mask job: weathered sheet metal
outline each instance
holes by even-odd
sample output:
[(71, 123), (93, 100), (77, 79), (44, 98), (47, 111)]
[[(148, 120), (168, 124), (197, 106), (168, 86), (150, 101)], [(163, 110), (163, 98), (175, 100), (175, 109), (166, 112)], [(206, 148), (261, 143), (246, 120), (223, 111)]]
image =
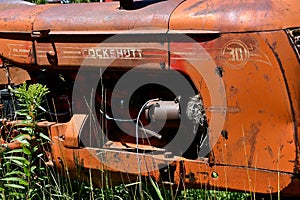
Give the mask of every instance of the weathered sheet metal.
[(182, 0), (174, 0), (170, 1), (159, 1), (148, 6), (141, 3), (141, 8), (128, 11), (119, 9), (119, 2), (103, 3), (77, 4), (60, 5), (47, 10), (39, 15), (34, 24), (33, 29), (38, 30), (49, 29), (52, 31), (66, 31), (72, 34), (72, 31), (111, 31), (111, 33), (118, 33), (118, 31), (125, 31), (139, 29), (145, 29), (158, 28), (167, 30), (168, 26), (169, 18), (172, 12)]
[[(0, 85), (9, 85), (7, 84), (17, 85), (21, 84), (26, 81), (30, 80), (30, 77), (27, 71), (21, 68), (16, 67), (13, 67), (9, 68), (9, 75), (6, 73), (8, 73), (4, 68), (0, 69)], [(8, 75), (10, 79), (9, 81), (8, 79)]]
[[(6, 9), (2, 11), (1, 12), (1, 16), (3, 16), (0, 20), (0, 32), (4, 32), (31, 33), (33, 30), (33, 24), (37, 16), (42, 12), (56, 5), (41, 5), (43, 6), (37, 5), (32, 6), (24, 5), (19, 5), (17, 4), (14, 8)], [(0, 6), (6, 6), (6, 4), (0, 4)]]
[[(208, 79), (203, 70), (198, 70), (203, 73), (199, 79), (199, 73), (195, 73), (194, 68), (201, 68), (207, 58), (194, 54), (194, 63), (188, 63), (185, 61), (191, 59), (190, 54), (193, 44), (186, 44), (185, 49), (182, 43), (178, 44), (174, 43), (171, 58), (172, 67), (182, 71), (189, 75), (202, 95), (204, 100), (205, 107), (210, 109), (208, 112), (209, 121), (212, 121), (212, 113), (218, 113), (226, 118), (225, 123), (221, 130), (217, 130), (211, 129), (211, 137), (218, 137), (217, 142), (214, 149), (214, 153), (211, 161), (216, 164), (217, 163), (225, 165), (244, 166), (255, 168), (274, 170), (280, 169), (284, 171), (293, 173), (297, 156), (296, 153), (296, 142), (297, 140), (295, 126), (299, 123), (295, 121), (295, 113), (293, 109), (292, 103), (300, 104), (298, 101), (291, 102), (289, 98), (290, 93), (289, 84), (290, 80), (286, 80), (285, 76), (282, 72), (283, 68), (293, 69), (300, 73), (297, 58), (293, 49), (285, 50), (285, 56), (288, 57), (290, 62), (283, 65), (277, 61), (278, 57), (274, 52), (282, 45), (290, 44), (284, 30), (270, 33), (226, 34), (215, 40), (203, 44), (203, 46), (215, 62), (211, 67), (217, 69), (222, 68), (222, 79), (225, 88), (226, 104), (221, 107), (217, 104), (209, 101), (216, 94), (211, 85), (216, 83), (214, 80)], [(274, 47), (272, 42), (274, 37), (280, 37), (281, 42)], [(219, 137), (222, 131), (226, 132), (227, 137)], [(241, 50), (241, 54), (234, 54), (231, 53), (236, 50)], [(209, 76), (218, 79), (217, 72), (213, 71), (216, 73)], [(265, 162), (267, 158), (269, 161)]]
[[(83, 128), (87, 125), (86, 118), (81, 115), (74, 115), (69, 122), (50, 125), (50, 134), (52, 138), (52, 158), (56, 166), (62, 169), (67, 166), (73, 176), (77, 176), (78, 168), (82, 168), (81, 176), (84, 177), (84, 169), (93, 169), (95, 183), (101, 185), (99, 169), (111, 172), (117, 185), (119, 180), (126, 182), (133, 181), (142, 169), (144, 177), (150, 175), (165, 184), (174, 184), (183, 187), (200, 187), (247, 191), (268, 194), (280, 193), (286, 196), (299, 196), (300, 142), (300, 84), (299, 49), (295, 48), (298, 36), (291, 36), (290, 32), (300, 26), (298, 19), (300, 14), (300, 5), (297, 0), (279, 1), (274, 0), (260, 1), (232, 1), (170, 0), (141, 5), (138, 1), (134, 10), (120, 10), (118, 2), (104, 3), (61, 5), (23, 6), (8, 9), (7, 4), (0, 7), (0, 53), (2, 58), (31, 71), (43, 68), (68, 71), (72, 78), (81, 65), (90, 66), (93, 73), (88, 77), (84, 77), (80, 83), (84, 85), (98, 75), (99, 67), (110, 66), (110, 71), (101, 78), (115, 83), (129, 70), (142, 65), (142, 71), (150, 77), (170, 78), (166, 74), (178, 71), (188, 79), (202, 99), (207, 119), (207, 132), (211, 147), (209, 154), (193, 158), (186, 156), (170, 156), (164, 147), (146, 144), (135, 144), (120, 132), (108, 128), (115, 141), (101, 141), (106, 145), (83, 145), (81, 140), (87, 138), (91, 140), (99, 139), (100, 132), (94, 132), (93, 137)], [(138, 153), (134, 147), (141, 151), (147, 151), (155, 149), (156, 155)], [(127, 95), (126, 91), (120, 91), (117, 97), (121, 99)], [(102, 96), (95, 96), (99, 104), (103, 103)], [(154, 97), (159, 92), (148, 89)], [(138, 168), (138, 156), (142, 161), (142, 165)], [(140, 97), (146, 95), (148, 91), (142, 91)], [(112, 88), (108, 88), (108, 100)], [(173, 135), (173, 129), (166, 134)]]
[(296, 16), (299, 16), (300, 8), (299, 2), (295, 0), (280, 1), (274, 0), (264, 0), (256, 1), (252, 0), (244, 1), (236, 1), (232, 0), (228, 1), (216, 0), (212, 1), (200, 0), (190, 0), (182, 3), (173, 13), (170, 22), (170, 29), (178, 30), (182, 29), (201, 30), (212, 30), (226, 32), (237, 32), (268, 31), (300, 26)]

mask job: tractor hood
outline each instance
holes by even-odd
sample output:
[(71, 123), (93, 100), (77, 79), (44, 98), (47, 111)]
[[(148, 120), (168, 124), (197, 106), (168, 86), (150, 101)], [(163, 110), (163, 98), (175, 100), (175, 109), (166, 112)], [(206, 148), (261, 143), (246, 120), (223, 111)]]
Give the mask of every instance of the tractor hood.
[(49, 30), (52, 32), (73, 32), (92, 32), (103, 33), (101, 32), (118, 33), (124, 31), (139, 29), (158, 29), (167, 31), (170, 16), (174, 9), (180, 4), (182, 0), (172, 0), (170, 1), (155, 1), (135, 2), (136, 9), (132, 10), (123, 10), (119, 8), (119, 2), (71, 4), (52, 4), (29, 6), (19, 6), (13, 9), (2, 9), (2, 7), (6, 7), (8, 4), (0, 4), (0, 17), (0, 31), (22, 31), (45, 30)]
[(296, 27), (300, 26), (298, 18), (300, 11), (300, 6), (298, 0), (288, 0), (284, 1), (272, 0), (265, 0), (258, 2), (253, 0), (243, 1), (238, 1), (232, 0), (228, 1), (218, 0), (209, 1), (203, 0), (174, 0), (162, 1), (158, 0), (138, 1), (134, 2), (134, 9), (130, 10), (125, 10), (119, 9), (119, 2), (94, 3), (76, 4), (57, 4), (35, 5), (21, 1), (16, 0), (8, 2), (0, 1), (0, 32), (18, 32), (38, 30), (49, 30), (52, 32), (93, 32), (100, 33), (104, 32), (115, 33), (132, 30), (154, 31), (158, 29), (167, 31), (168, 29), (177, 30), (207, 30), (223, 32), (243, 32), (254, 31), (275, 30), (292, 27)]
[(225, 1), (223, 0), (187, 0), (180, 5), (172, 15), (170, 22), (170, 28), (177, 30), (194, 30), (192, 29), (201, 30), (211, 30), (223, 32), (244, 32), (261, 31), (276, 30), (300, 26), (299, 18), (300, 12), (300, 7), (299, 0), (287, 0), (283, 1), (275, 0), (248, 0), (244, 1), (230, 0)]

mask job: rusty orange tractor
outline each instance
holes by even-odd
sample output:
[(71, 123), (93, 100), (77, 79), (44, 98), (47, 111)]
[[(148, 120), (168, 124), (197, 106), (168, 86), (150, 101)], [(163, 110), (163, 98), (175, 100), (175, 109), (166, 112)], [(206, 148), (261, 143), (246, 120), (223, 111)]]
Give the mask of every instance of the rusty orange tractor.
[(77, 4), (56, 4), (34, 5), (22, 1), (0, 2), (0, 54), (2, 61), (1, 82), (2, 86), (19, 84), (24, 81), (39, 82), (47, 84), (51, 91), (51, 102), (48, 110), (50, 122), (46, 123), (52, 140), (51, 157), (57, 168), (68, 168), (73, 177), (77, 175), (79, 169), (83, 178), (87, 169), (92, 169), (94, 182), (101, 185), (99, 170), (109, 171), (113, 184), (135, 181), (137, 176), (151, 176), (161, 183), (179, 187), (216, 188), (270, 194), (280, 194), (284, 196), (300, 196), (300, 148), (299, 144), (300, 130), (300, 68), (299, 61), (300, 39), (300, 2), (296, 0), (225, 1), (221, 0), (153, 0), (147, 1), (130, 1)]

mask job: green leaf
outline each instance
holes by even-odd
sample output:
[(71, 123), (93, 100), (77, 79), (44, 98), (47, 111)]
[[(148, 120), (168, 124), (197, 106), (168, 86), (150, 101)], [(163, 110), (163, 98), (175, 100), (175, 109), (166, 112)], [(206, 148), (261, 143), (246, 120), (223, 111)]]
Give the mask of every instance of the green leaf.
[(17, 135), (15, 138), (14, 137), (12, 141), (20, 141), (20, 142), (24, 140), (28, 140), (26, 139), (31, 137), (30, 136), (29, 134), (21, 134)]
[(26, 176), (29, 177), (30, 177), (31, 174), (28, 168), (24, 167), (23, 169)]
[[(27, 197), (28, 196), (31, 197), (29, 196), (33, 197), (34, 195), (33, 196), (31, 195), (33, 191), (33, 189), (29, 189)], [(29, 199), (31, 200), (31, 198)]]
[(9, 156), (11, 157), (6, 157), (4, 158), (11, 160), (9, 161), (15, 162), (17, 165), (22, 164), (19, 166), (24, 166), (25, 164), (25, 166), (30, 164), (28, 160), (26, 158), (22, 157), (14, 156)]
[(132, 183), (124, 185), (125, 187), (129, 187), (135, 185), (141, 184), (141, 182), (136, 182)]
[(27, 116), (28, 115), (27, 112), (23, 111), (16, 111), (15, 113), (20, 116)]
[(19, 141), (22, 143), (22, 145), (29, 146), (30, 146), (30, 144), (27, 140), (26, 140)]
[(25, 187), (20, 185), (14, 184), (4, 184), (5, 187), (9, 187), (19, 189), (25, 189)]
[(23, 131), (26, 132), (24, 131), (31, 133), (33, 132), (33, 128), (28, 125), (30, 124), (29, 123), (25, 124), (29, 126), (26, 127), (23, 127), (19, 129)]
[(5, 153), (6, 154), (19, 153), (23, 153), (23, 149), (12, 149), (14, 150), (10, 150)]
[(150, 176), (150, 181), (156, 192), (160, 200), (164, 200), (164, 198), (163, 198), (160, 190), (158, 184), (157, 186), (157, 182), (156, 184)]
[(11, 171), (13, 172), (9, 172), (5, 174), (5, 176), (18, 175), (24, 176), (25, 174), (23, 172), (19, 171)]
[(39, 133), (39, 135), (42, 139), (43, 138), (48, 141), (52, 141), (51, 140), (49, 137), (42, 133)]
[(32, 166), (30, 170), (32, 174), (33, 172), (34, 174), (34, 170), (38, 167), (36, 166)]
[(19, 184), (26, 186), (30, 185), (29, 184), (26, 180), (22, 180), (18, 182), (20, 183)]
[(23, 167), (25, 165), (23, 163), (17, 160), (12, 160), (10, 161), (14, 163), (18, 166)]
[(25, 154), (30, 155), (33, 153), (25, 146), (23, 146), (23, 150)]
[(13, 160), (26, 161), (27, 161), (27, 159), (23, 157), (17, 156), (9, 156), (7, 157), (3, 157), (6, 159)]
[(8, 194), (8, 197), (12, 197), (10, 198), (5, 198), (8, 199), (25, 199), (25, 195), (23, 193), (17, 192), (12, 192)]
[(24, 181), (24, 179), (17, 177), (6, 177), (8, 178), (4, 178), (0, 179), (2, 181)]

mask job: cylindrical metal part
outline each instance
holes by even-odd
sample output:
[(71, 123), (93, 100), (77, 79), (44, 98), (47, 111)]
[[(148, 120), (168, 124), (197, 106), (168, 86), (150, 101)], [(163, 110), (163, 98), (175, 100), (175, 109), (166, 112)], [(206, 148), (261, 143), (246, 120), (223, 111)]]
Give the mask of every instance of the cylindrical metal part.
[(152, 102), (147, 105), (147, 109), (145, 111), (146, 119), (149, 120), (179, 120), (180, 118), (180, 106), (178, 102), (170, 101), (155, 101), (157, 102)]

